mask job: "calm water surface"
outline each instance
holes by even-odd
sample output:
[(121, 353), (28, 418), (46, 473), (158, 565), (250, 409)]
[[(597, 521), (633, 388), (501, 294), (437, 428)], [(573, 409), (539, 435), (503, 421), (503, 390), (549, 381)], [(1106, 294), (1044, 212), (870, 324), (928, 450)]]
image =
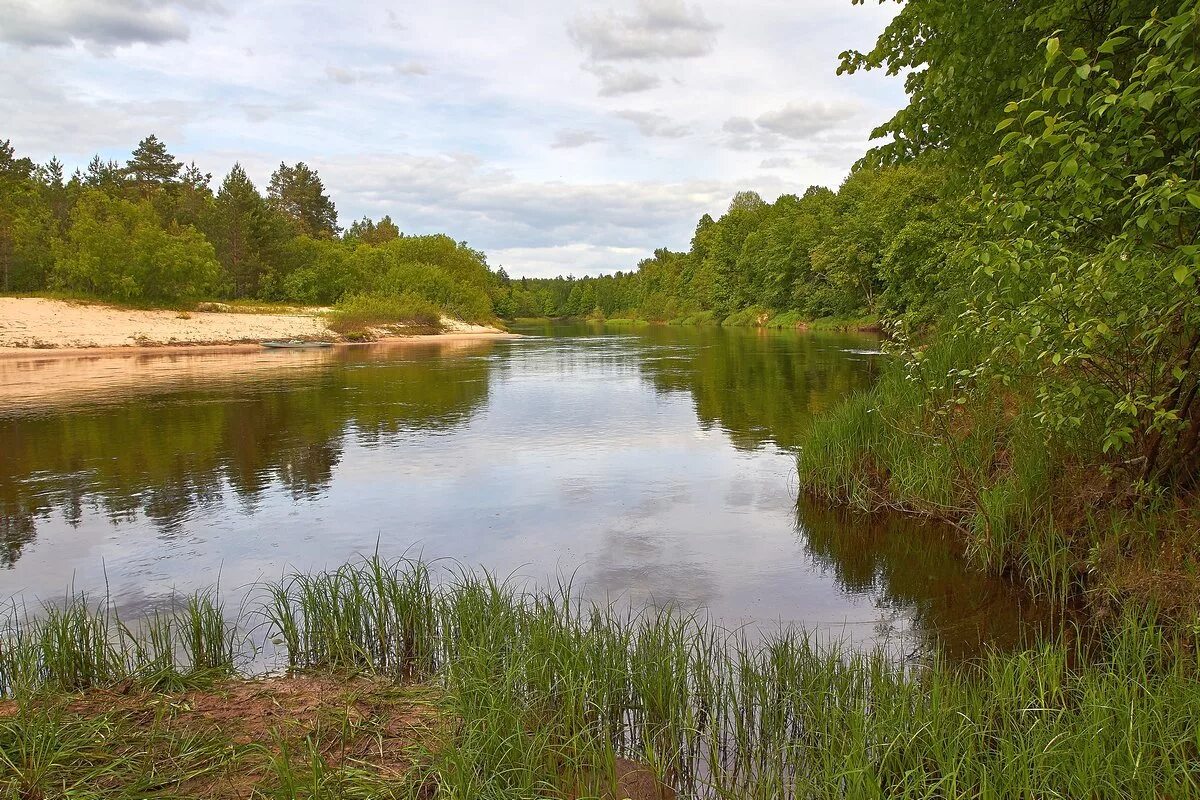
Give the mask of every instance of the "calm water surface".
[(285, 572), (333, 566), (366, 552), (444, 557), (541, 582), (568, 575), (591, 596), (704, 607), (730, 625), (794, 623), (863, 645), (883, 641), (970, 654), (984, 641), (1007, 644), (1042, 615), (1008, 585), (965, 570), (942, 532), (907, 520), (848, 514), (797, 501), (795, 447), (811, 416), (872, 381), (878, 368), (877, 341), (864, 336), (708, 329), (545, 326), (520, 329), (529, 339), (462, 340), (310, 351), (0, 361), (0, 594), (52, 600), (69, 587), (107, 590), (123, 608), (146, 608), (182, 590), (220, 584), (228, 590)]

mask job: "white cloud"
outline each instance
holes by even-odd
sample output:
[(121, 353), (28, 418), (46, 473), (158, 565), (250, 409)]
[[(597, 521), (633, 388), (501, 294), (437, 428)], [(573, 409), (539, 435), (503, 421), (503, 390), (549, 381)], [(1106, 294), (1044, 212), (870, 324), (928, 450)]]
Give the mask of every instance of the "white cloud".
[(710, 22), (700, 7), (686, 5), (680, 0), (637, 0), (632, 14), (618, 14), (610, 11), (606, 14), (576, 17), (569, 25), (568, 31), (572, 39), (595, 61), (647, 60), (699, 57), (708, 54), (714, 49), (719, 26)]
[(805, 103), (793, 102), (779, 109), (765, 113), (758, 117), (757, 124), (759, 128), (793, 139), (808, 139), (831, 130), (853, 118), (857, 112), (857, 108), (845, 103)]
[(338, 83), (345, 85), (356, 83), (361, 79), (361, 75), (359, 71), (332, 66), (326, 66), (326, 75), (332, 80)]
[(551, 277), (559, 275), (595, 275), (628, 270), (648, 254), (644, 249), (633, 247), (613, 247), (578, 243), (566, 245), (536, 248), (520, 247), (496, 249), (489, 254), (490, 263), (495, 267), (503, 266), (510, 275), (533, 277)]
[(254, 122), (263, 122), (281, 115), (289, 115), (313, 110), (316, 106), (312, 101), (302, 100), (289, 100), (280, 102), (264, 103), (242, 103), (240, 107), (249, 121)]
[(657, 76), (637, 70), (622, 71), (611, 67), (596, 65), (587, 65), (586, 69), (599, 78), (600, 82), (599, 95), (606, 97), (625, 95), (649, 90), (658, 87), (661, 83), (661, 79)]
[(564, 149), (577, 148), (590, 144), (604, 141), (603, 137), (593, 131), (577, 129), (565, 129), (557, 132), (554, 141), (551, 146), (556, 149)]
[(844, 126), (856, 117), (859, 109), (847, 103), (791, 102), (781, 107), (764, 113), (753, 120), (744, 116), (729, 117), (723, 124), (722, 129), (725, 135), (721, 141), (728, 148), (741, 151), (764, 150), (777, 150), (785, 146), (789, 141), (823, 144), (822, 138)]
[(789, 157), (771, 157), (761, 161), (759, 167), (762, 169), (768, 169), (791, 168), (795, 166), (794, 160)]
[(631, 110), (616, 112), (616, 116), (634, 123), (642, 135), (648, 137), (671, 138), (680, 138), (688, 135), (690, 131), (686, 126), (661, 113)]
[[(851, 6), (843, 0), (758, 0), (749, 14), (741, 0), (618, 0), (611, 9), (592, 0), (524, 0), (499, 14), (488, 0), (382, 6), (369, 0), (347, 0), (337, 6), (300, 0), (215, 5), (165, 0), (0, 1), (0, 138), (11, 138), (19, 153), (43, 162), (56, 153), (72, 170), (96, 153), (122, 161), (147, 133), (157, 133), (176, 156), (220, 177), (240, 160), (261, 189), (278, 162), (303, 160), (319, 169), (344, 221), (389, 213), (406, 232), (444, 231), (498, 257), (514, 273), (630, 268), (656, 247), (686, 248), (700, 213), (721, 214), (736, 190), (753, 189), (770, 201), (781, 192), (801, 193), (809, 184), (836, 185), (862, 152), (869, 130), (902, 102), (901, 81), (875, 73), (836, 78), (837, 52), (868, 46), (895, 10), (894, 4)], [(86, 12), (119, 18), (138, 8), (137, 27), (81, 28)], [(799, 100), (832, 106), (834, 98), (854, 116), (783, 114)]]
[(424, 65), (418, 62), (411, 61), (404, 64), (399, 65), (395, 68), (397, 73), (404, 75), (423, 76), (427, 76), (429, 72), (428, 68)]

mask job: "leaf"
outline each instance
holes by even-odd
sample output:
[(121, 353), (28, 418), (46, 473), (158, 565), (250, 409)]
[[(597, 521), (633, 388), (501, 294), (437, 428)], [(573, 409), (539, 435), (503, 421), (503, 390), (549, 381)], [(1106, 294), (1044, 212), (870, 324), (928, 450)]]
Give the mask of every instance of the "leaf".
[(1059, 52), (1061, 48), (1061, 44), (1058, 37), (1052, 37), (1047, 41), (1046, 53), (1047, 63), (1052, 62)]
[(1175, 279), (1178, 283), (1183, 284), (1187, 282), (1191, 275), (1191, 268), (1185, 264), (1180, 264), (1175, 269), (1173, 274)]
[(1200, 192), (1189, 192), (1187, 195), (1187, 201), (1197, 208), (1200, 208)]

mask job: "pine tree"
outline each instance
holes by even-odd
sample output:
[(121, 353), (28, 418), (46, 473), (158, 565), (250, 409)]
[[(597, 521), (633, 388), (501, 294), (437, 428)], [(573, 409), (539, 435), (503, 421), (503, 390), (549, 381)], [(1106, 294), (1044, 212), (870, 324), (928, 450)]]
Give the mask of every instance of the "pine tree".
[(130, 178), (141, 194), (148, 197), (155, 189), (178, 183), (182, 165), (168, 152), (164, 143), (152, 134), (139, 142), (124, 170), (124, 174)]
[(54, 155), (49, 162), (38, 167), (36, 176), (57, 224), (61, 228), (67, 224), (69, 205), (68, 191), (64, 179), (64, 166), (60, 160)]
[(282, 162), (271, 177), (268, 189), (269, 205), (291, 221), (299, 233), (315, 238), (331, 238), (339, 232), (335, 205), (325, 193), (325, 188), (318, 174), (304, 163), (300, 162), (293, 167)]
[(55, 156), (52, 156), (51, 160), (44, 165), (39, 166), (37, 169), (38, 180), (48, 188), (60, 189), (64, 187), (64, 167), (61, 161)]
[(105, 161), (98, 155), (94, 155), (88, 165), (85, 172), (81, 177), (83, 185), (107, 191), (112, 191), (120, 188), (124, 182), (123, 170), (117, 162), (111, 160)]
[(240, 164), (235, 163), (222, 183), (215, 200), (215, 219), (210, 234), (224, 273), (224, 278), (234, 297), (249, 297), (257, 294), (268, 265), (270, 252), (277, 238), (272, 212)]
[(213, 200), (213, 194), (210, 186), (212, 175), (202, 170), (192, 161), (181, 173), (177, 192), (173, 192), (166, 204), (168, 211), (163, 217), (173, 219), (176, 223), (197, 226), (203, 220)]

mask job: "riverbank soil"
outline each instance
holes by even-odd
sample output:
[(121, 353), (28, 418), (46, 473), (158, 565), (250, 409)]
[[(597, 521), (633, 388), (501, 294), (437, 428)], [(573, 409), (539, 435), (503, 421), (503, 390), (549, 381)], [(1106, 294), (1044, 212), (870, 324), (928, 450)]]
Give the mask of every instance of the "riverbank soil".
[[(0, 793), (15, 789), (15, 797), (41, 797), (46, 786), (83, 790), (90, 796), (137, 797), (166, 793), (175, 797), (229, 800), (256, 797), (359, 796), (384, 797), (432, 797), (430, 762), (456, 729), (440, 690), (425, 684), (403, 685), (367, 677), (323, 674), (220, 681), (204, 688), (174, 692), (154, 692), (128, 687), (0, 702)], [(615, 790), (604, 796), (632, 800), (672, 800), (676, 796), (643, 765), (617, 758)], [(566, 787), (561, 796), (576, 797)]]

